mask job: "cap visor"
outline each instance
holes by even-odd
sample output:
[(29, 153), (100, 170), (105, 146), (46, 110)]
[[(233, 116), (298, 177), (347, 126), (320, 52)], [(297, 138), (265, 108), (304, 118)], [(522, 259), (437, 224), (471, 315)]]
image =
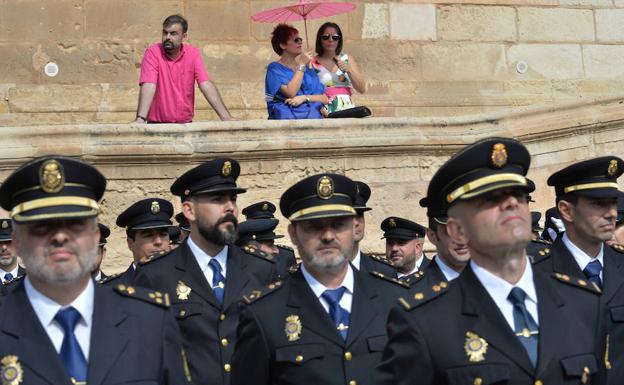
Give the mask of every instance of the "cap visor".
[(170, 223), (168, 223), (160, 221), (156, 222), (157, 221), (153, 222), (142, 223), (138, 225), (130, 227), (129, 230), (142, 230), (159, 228), (163, 228), (176, 227)]
[(86, 218), (95, 217), (99, 214), (99, 210), (82, 206), (68, 205), (64, 206), (56, 206), (40, 208), (22, 212), (13, 216), (12, 219), (18, 223), (25, 223), (29, 222), (50, 220), (63, 219)]
[(624, 192), (611, 188), (609, 189), (600, 189), (580, 190), (574, 191), (574, 195), (582, 196), (592, 198), (619, 198), (624, 197)]
[(209, 193), (228, 192), (232, 192), (238, 194), (246, 193), (247, 189), (238, 187), (234, 187), (230, 185), (222, 185), (220, 186), (215, 186), (193, 192), (191, 195), (205, 194)]
[(489, 192), (501, 189), (510, 188), (517, 188), (523, 190), (527, 192), (532, 192), (530, 186), (521, 183), (516, 181), (504, 180), (482, 186), (474, 190), (459, 197), (459, 200), (473, 199)]
[(341, 210), (329, 210), (327, 211), (320, 211), (303, 215), (291, 220), (291, 222), (297, 222), (305, 220), (318, 219), (326, 218), (341, 217), (351, 217), (355, 216), (355, 213), (351, 211)]

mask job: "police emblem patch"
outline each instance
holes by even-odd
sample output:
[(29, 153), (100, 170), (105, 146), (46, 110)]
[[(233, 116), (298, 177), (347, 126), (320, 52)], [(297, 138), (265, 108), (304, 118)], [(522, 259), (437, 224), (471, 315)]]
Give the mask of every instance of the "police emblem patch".
[(286, 318), (285, 329), (284, 329), (287, 337), (290, 342), (297, 341), (300, 337), (302, 329), (302, 323), (297, 315), (290, 315)]
[(2, 221), (2, 226), (1, 224), (2, 229), (7, 229), (9, 226), (8, 221)]
[(222, 168), (221, 173), (223, 177), (227, 177), (231, 175), (232, 170), (232, 166), (230, 161), (225, 161), (223, 164)]
[(334, 192), (333, 180), (327, 176), (323, 176), (318, 180), (317, 187), (317, 194), (319, 198), (323, 199), (327, 199), (331, 198)]
[(267, 203), (264, 203), (262, 206), (262, 210), (264, 211), (268, 211), (269, 209), (269, 207)]
[(616, 175), (618, 168), (618, 164), (617, 160), (614, 159), (610, 161), (607, 172), (610, 177), (614, 177)]
[(191, 292), (191, 288), (186, 285), (183, 281), (178, 281), (178, 283), (176, 287), (176, 294), (178, 299), (181, 300), (188, 300), (188, 296), (189, 296)]
[(466, 338), (464, 348), (470, 362), (480, 362), (485, 359), (485, 355), (487, 351), (488, 345), (487, 341), (476, 334), (472, 332), (468, 331), (466, 334)]
[(13, 355), (7, 355), (0, 360), (1, 367), (0, 368), (0, 377), (2, 381), (2, 385), (19, 385), (22, 381), (23, 371), (21, 365), (18, 360), (18, 357)]
[(494, 167), (499, 168), (504, 167), (507, 163), (507, 153), (505, 145), (502, 143), (496, 143), (493, 147), (491, 155), (491, 162)]
[(155, 215), (159, 213), (161, 209), (160, 208), (159, 204), (157, 201), (153, 201), (152, 203), (151, 201), (151, 207), (150, 209), (151, 213)]
[(56, 193), (62, 190), (64, 186), (65, 179), (63, 167), (60, 163), (55, 160), (46, 160), (41, 166), (39, 172), (40, 186), (44, 192), (49, 193)]
[(397, 226), (396, 222), (394, 218), (390, 218), (388, 224), (391, 228), (395, 228)]

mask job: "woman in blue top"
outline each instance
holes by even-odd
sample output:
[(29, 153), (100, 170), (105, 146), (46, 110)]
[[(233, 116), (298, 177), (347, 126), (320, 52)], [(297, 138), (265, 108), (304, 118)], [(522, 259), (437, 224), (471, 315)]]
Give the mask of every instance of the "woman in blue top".
[(267, 104), (269, 119), (289, 119), (321, 118), (320, 111), (323, 105), (328, 103), (328, 99), (324, 92), (324, 88), (315, 71), (308, 66), (314, 52), (303, 52), (302, 45), (303, 39), (299, 37), (299, 31), (291, 26), (284, 24), (279, 24), (273, 31), (271, 42), (274, 50), (280, 56), (279, 60), (269, 64), (265, 81), (265, 96)]

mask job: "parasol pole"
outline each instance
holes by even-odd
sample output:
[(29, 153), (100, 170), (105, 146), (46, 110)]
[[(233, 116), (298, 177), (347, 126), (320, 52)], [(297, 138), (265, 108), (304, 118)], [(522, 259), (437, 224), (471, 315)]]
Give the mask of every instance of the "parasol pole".
[(307, 23), (307, 19), (304, 15), (304, 24), (306, 40), (306, 46), (309, 51), (309, 42), (308, 38)]

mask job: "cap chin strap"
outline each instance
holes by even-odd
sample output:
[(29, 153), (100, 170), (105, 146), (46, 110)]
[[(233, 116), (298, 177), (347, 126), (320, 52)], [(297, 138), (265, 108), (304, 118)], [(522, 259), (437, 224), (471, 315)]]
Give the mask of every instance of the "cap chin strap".
[(99, 210), (99, 206), (97, 202), (90, 198), (75, 196), (60, 196), (58, 197), (52, 197), (42, 198), (24, 202), (19, 204), (12, 209), (10, 216), (12, 218), (24, 212), (42, 208), (58, 206), (79, 206), (92, 209), (93, 210)]

